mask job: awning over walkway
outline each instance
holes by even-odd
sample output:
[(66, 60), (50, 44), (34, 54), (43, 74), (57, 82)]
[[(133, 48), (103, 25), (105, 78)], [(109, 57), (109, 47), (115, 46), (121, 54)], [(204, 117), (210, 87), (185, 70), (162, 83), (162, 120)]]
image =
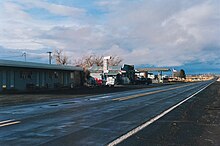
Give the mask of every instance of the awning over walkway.
[(150, 72), (159, 71), (157, 72), (163, 71), (163, 72), (167, 71), (171, 71), (171, 69), (169, 68), (140, 68), (138, 69), (137, 70), (137, 71), (142, 72)]

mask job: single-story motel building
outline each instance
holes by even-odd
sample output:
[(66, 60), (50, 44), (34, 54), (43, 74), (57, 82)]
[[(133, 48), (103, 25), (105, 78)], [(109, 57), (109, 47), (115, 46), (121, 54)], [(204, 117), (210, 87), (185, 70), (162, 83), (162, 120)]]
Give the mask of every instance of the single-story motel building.
[(68, 88), (72, 88), (75, 86), (79, 86), (83, 84), (83, 69), (79, 67), (69, 66), (64, 65), (46, 64), (39, 63), (25, 62), (18, 61), (4, 60), (0, 60), (0, 92), (10, 90), (22, 91), (26, 91), (36, 89), (47, 89), (64, 88), (62, 87)]

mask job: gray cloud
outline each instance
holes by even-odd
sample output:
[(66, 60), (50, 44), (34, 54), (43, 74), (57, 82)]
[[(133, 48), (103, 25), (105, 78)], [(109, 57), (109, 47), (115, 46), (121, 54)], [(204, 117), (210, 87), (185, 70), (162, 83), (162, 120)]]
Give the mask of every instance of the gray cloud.
[[(137, 63), (145, 63), (162, 66), (165, 65), (181, 65), (188, 62), (196, 60), (204, 60), (204, 56), (200, 56), (204, 50), (209, 49), (208, 45), (213, 44), (217, 46), (213, 51), (217, 53), (220, 47), (218, 34), (220, 30), (218, 28), (220, 23), (219, 14), (219, 5), (216, 5), (215, 1), (208, 1), (203, 2), (199, 1), (188, 3), (185, 1), (166, 1), (161, 1), (153, 2), (151, 1), (139, 3), (135, 5), (124, 7), (121, 5), (115, 8), (116, 11), (109, 13), (109, 23), (115, 35), (120, 36), (122, 41), (125, 34), (128, 37), (126, 41), (127, 47), (132, 46), (132, 52), (139, 51), (139, 48), (142, 48), (142, 53), (146, 54), (145, 59), (141, 55), (135, 59), (135, 55), (131, 53), (126, 55), (132, 58)], [(206, 59), (214, 57), (211, 54), (206, 54)], [(132, 37), (136, 38), (138, 39), (132, 39)]]
[[(212, 61), (217, 62), (220, 58), (217, 54), (219, 54), (220, 46), (219, 30), (220, 18), (220, 7), (218, 0), (191, 0), (193, 1), (183, 0), (179, 1), (173, 0), (144, 1), (142, 0), (132, 1), (118, 0), (113, 2), (105, 1), (94, 1), (97, 10), (106, 10), (102, 17), (105, 17), (102, 23), (95, 17), (86, 13), (86, 10), (79, 8), (74, 8), (67, 6), (51, 4), (43, 1), (32, 2), (28, 1), (23, 1), (22, 5), (11, 1), (4, 4), (3, 9), (0, 10), (0, 20), (0, 45), (6, 48), (28, 48), (34, 50), (45, 48), (51, 48), (49, 49), (60, 48), (66, 50), (67, 54), (72, 57), (79, 57), (86, 54), (93, 53), (109, 55), (110, 54), (121, 56), (125, 62), (135, 64), (146, 64), (158, 66), (178, 66), (196, 61), (203, 62), (207, 62)], [(45, 9), (50, 13), (60, 16), (67, 16), (67, 18), (61, 21), (47, 20), (37, 20), (25, 10), (35, 7)], [(77, 15), (80, 15), (81, 20)]]

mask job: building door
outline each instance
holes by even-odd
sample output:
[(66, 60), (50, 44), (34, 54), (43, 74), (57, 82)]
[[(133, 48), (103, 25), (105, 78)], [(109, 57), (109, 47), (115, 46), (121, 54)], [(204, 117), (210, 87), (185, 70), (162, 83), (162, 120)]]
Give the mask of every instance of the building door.
[(11, 70), (10, 73), (10, 88), (14, 88), (15, 86), (15, 74), (13, 70)]
[(64, 72), (64, 86), (67, 86), (68, 84), (68, 76), (67, 72)]
[(7, 89), (7, 71), (3, 70), (2, 73), (2, 89)]
[(45, 85), (45, 80), (46, 76), (45, 75), (46, 73), (45, 72), (41, 72), (41, 87), (44, 87)]
[(64, 85), (64, 73), (62, 72), (60, 72), (60, 84), (63, 85)]
[(40, 76), (39, 72), (36, 72), (36, 86), (39, 87), (40, 85)]

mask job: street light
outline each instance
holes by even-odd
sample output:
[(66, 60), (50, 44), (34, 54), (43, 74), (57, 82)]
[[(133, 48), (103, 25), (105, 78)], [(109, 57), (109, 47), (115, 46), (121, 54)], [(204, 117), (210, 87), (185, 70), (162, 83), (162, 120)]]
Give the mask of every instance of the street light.
[(52, 56), (51, 54), (53, 53), (49, 51), (50, 52), (46, 52), (49, 54), (49, 64), (51, 64)]

